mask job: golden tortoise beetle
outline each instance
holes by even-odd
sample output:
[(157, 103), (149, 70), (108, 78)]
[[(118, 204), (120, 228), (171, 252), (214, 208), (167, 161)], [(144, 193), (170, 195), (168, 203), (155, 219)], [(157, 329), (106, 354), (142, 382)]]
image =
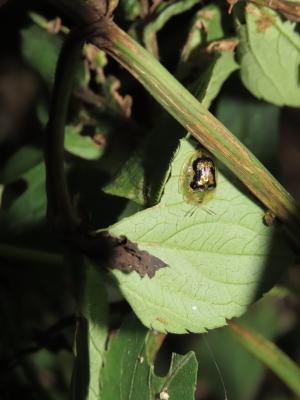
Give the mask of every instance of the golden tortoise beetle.
[(211, 192), (215, 189), (217, 184), (216, 179), (217, 172), (213, 159), (202, 149), (193, 153), (184, 164), (180, 182), (181, 188), (185, 201), (197, 205), (204, 202), (209, 192)]

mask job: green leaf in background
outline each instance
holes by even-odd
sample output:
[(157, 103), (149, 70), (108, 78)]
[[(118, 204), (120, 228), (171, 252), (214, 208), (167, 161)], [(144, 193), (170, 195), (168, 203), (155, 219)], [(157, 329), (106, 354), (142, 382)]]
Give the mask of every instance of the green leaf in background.
[(224, 36), (224, 31), (222, 25), (222, 13), (219, 7), (214, 4), (210, 4), (197, 12), (193, 18), (186, 42), (182, 50), (181, 57), (181, 62), (186, 62), (190, 58), (197, 57), (196, 53), (200, 53), (200, 48), (212, 41), (222, 39)]
[(41, 162), (43, 158), (43, 153), (41, 149), (36, 147), (30, 146), (25, 146), (18, 149), (9, 159), (4, 166), (0, 171), (0, 182), (6, 184), (10, 183), (15, 181), (23, 175), (28, 171)]
[(144, 30), (144, 42), (146, 47), (148, 51), (157, 56), (158, 56), (158, 50), (156, 40), (156, 33), (163, 28), (164, 25), (173, 17), (190, 9), (200, 1), (198, 0), (178, 0), (172, 3), (166, 2), (161, 2), (158, 6), (156, 10), (152, 20), (147, 24)]
[(216, 98), (220, 91), (223, 84), (233, 72), (237, 70), (239, 67), (234, 58), (234, 51), (223, 51), (216, 54), (214, 59), (206, 70), (201, 76), (196, 86), (200, 88), (197, 90), (201, 93), (201, 97), (198, 98), (206, 108), (209, 108), (213, 100)]
[(30, 25), (21, 31), (22, 45), (22, 52), (25, 59), (40, 75), (45, 82), (52, 85), (54, 81), (56, 64), (63, 41), (61, 34), (51, 34), (38, 26), (34, 25)]
[(242, 80), (244, 84), (251, 93), (258, 98), (280, 106), (284, 105), (300, 107), (300, 85), (299, 76), (300, 54), (300, 36), (295, 30), (295, 23), (283, 20), (280, 15), (266, 8), (259, 8), (250, 3), (246, 8), (246, 25), (238, 25), (237, 32), (240, 38), (240, 44), (238, 49), (241, 67), (240, 71)]
[(6, 228), (12, 231), (20, 231), (31, 226), (38, 226), (44, 218), (46, 214), (46, 204), (45, 181), (45, 170), (44, 163), (38, 163), (38, 164), (26, 172), (22, 177), (26, 183), (27, 187), (23, 193), (15, 200), (13, 202), (8, 209), (4, 211), (3, 215), (5, 220)]
[(108, 104), (110, 109), (117, 115), (122, 117), (129, 118), (131, 114), (132, 100), (131, 96), (127, 94), (123, 97), (119, 92), (121, 85), (121, 81), (114, 76), (110, 75), (104, 80), (102, 88), (103, 94)]
[[(51, 88), (54, 82), (56, 65), (58, 57), (63, 41), (63, 36), (61, 33), (55, 34), (47, 32), (46, 30), (36, 25), (30, 25), (21, 31), (22, 47), (22, 53), (25, 60), (41, 77)], [(88, 70), (82, 62), (78, 64), (78, 69), (74, 82), (76, 87), (85, 86), (89, 80), (89, 75)]]
[(88, 400), (98, 400), (100, 391), (100, 374), (103, 365), (105, 354), (105, 347), (107, 339), (108, 329), (108, 309), (104, 281), (104, 277), (94, 266), (89, 263), (87, 270), (87, 276), (85, 286), (85, 296), (82, 307), (82, 312), (88, 323), (88, 338), (90, 379), (89, 384), (89, 391)]
[(135, 201), (137, 204), (144, 205), (145, 201), (144, 193), (144, 189), (145, 179), (144, 174), (143, 161), (139, 152), (137, 152), (126, 161), (118, 173), (113, 180), (108, 183), (103, 189), (105, 193), (126, 198)]
[[(82, 115), (73, 125), (66, 125), (65, 129), (64, 146), (65, 150), (74, 155), (87, 160), (98, 160), (103, 154), (106, 141), (106, 137), (109, 133), (110, 128), (105, 121), (98, 120), (96, 125), (89, 126), (85, 119), (86, 115)], [(48, 111), (47, 106), (42, 100), (37, 107), (37, 115), (40, 122), (45, 128), (48, 120)], [(93, 137), (89, 135), (83, 135), (82, 133), (87, 126), (92, 133), (98, 132), (98, 135), (94, 133)], [(98, 144), (97, 140), (99, 141), (100, 136), (100, 141)]]
[(98, 159), (102, 156), (103, 152), (103, 148), (96, 143), (90, 136), (85, 136), (80, 134), (81, 130), (81, 126), (69, 126), (71, 125), (65, 127), (65, 141), (64, 145), (66, 150), (72, 154), (85, 159), (90, 160), (94, 160)]
[[(164, 113), (155, 128), (148, 135), (144, 141), (140, 146), (125, 162), (114, 177), (104, 188), (104, 192), (132, 200), (141, 205), (156, 204), (160, 198), (168, 175), (171, 160), (178, 145), (178, 139), (183, 136), (183, 131), (176, 121)], [(160, 157), (152, 156), (156, 154), (160, 152)], [(159, 151), (163, 148), (163, 152)]]
[(120, 400), (125, 399), (132, 400), (149, 399), (153, 400), (159, 398), (161, 391), (167, 393), (172, 400), (193, 400), (195, 391), (197, 371), (197, 362), (193, 352), (183, 355), (173, 354), (169, 372), (165, 377), (159, 377), (154, 374), (154, 367), (148, 357), (149, 346), (152, 338), (158, 334), (145, 329), (135, 318), (130, 317), (123, 324), (117, 335), (111, 339), (107, 353), (104, 367), (102, 371), (102, 381), (101, 400)]
[(120, 0), (119, 3), (117, 10), (121, 12), (127, 20), (132, 21), (134, 21), (140, 14), (141, 8), (140, 1), (136, 0)]
[(160, 378), (154, 377), (152, 382), (153, 386), (159, 387), (160, 398), (163, 398), (162, 394), (166, 392), (169, 396), (168, 398), (176, 400), (194, 400), (194, 395), (196, 387), (197, 374), (197, 370), (198, 364), (195, 355), (193, 351), (192, 351), (184, 355), (172, 354), (171, 364), (170, 365), (170, 370), (165, 378)]
[[(70, 376), (70, 370), (73, 363), (73, 358), (71, 353), (65, 351), (56, 353), (50, 351), (43, 349), (38, 352), (30, 356), (30, 362), (32, 363), (25, 366), (30, 370), (31, 368), (31, 375), (29, 372), (27, 377), (33, 384), (33, 372), (38, 375), (39, 374), (46, 376), (50, 379), (56, 380), (59, 372), (60, 384), (58, 387), (50, 386), (45, 385), (44, 390), (44, 394), (42, 391), (34, 396), (44, 400), (65, 400), (65, 395), (66, 391), (69, 387), (71, 377)], [(40, 388), (43, 388), (42, 384)]]
[(219, 171), (217, 188), (211, 200), (197, 209), (185, 202), (179, 190), (179, 180), (183, 165), (193, 150), (193, 146), (184, 139), (172, 164), (171, 177), (167, 183), (160, 203), (156, 206), (138, 213), (110, 227), (109, 232), (114, 235), (125, 235), (132, 241), (138, 244), (139, 248), (161, 259), (169, 266), (158, 271), (154, 278), (142, 277), (135, 273), (125, 274), (117, 270), (112, 271), (122, 292), (134, 311), (144, 324), (157, 330), (177, 333), (192, 332), (201, 332), (225, 325), (226, 319), (242, 315), (250, 304), (273, 285), (277, 277), (277, 272), (289, 262), (289, 255), (282, 237), (275, 228), (265, 226), (262, 219), (265, 212), (255, 202), (231, 183), (232, 177), (227, 177)]
[(238, 97), (233, 95), (229, 96), (226, 95), (221, 97), (217, 105), (216, 116), (229, 129), (249, 148), (264, 165), (269, 169), (276, 172), (276, 160), (278, 159), (279, 139), (279, 126), (280, 108), (274, 105), (259, 101), (249, 96)]
[(150, 390), (148, 383), (149, 366), (146, 359), (146, 344), (147, 330), (139, 323), (134, 318), (130, 318), (125, 322), (116, 336), (112, 338), (105, 358), (105, 362), (101, 377), (101, 400), (142, 399), (149, 398)]
[[(100, 392), (100, 374), (103, 365), (105, 353), (105, 347), (108, 331), (108, 314), (107, 302), (105, 288), (103, 281), (103, 275), (86, 259), (79, 256), (75, 263), (81, 260), (85, 265), (86, 279), (84, 285), (84, 292), (81, 307), (80, 316), (77, 327), (75, 349), (75, 357), (72, 381), (72, 400), (99, 400)], [(77, 256), (73, 254), (72, 258)]]
[[(170, 369), (166, 377), (164, 378), (160, 378), (154, 377), (152, 383), (153, 381), (153, 386), (159, 387), (160, 398), (163, 398), (162, 393), (167, 393), (170, 399), (179, 400), (194, 400), (196, 385), (197, 372), (198, 364), (194, 353), (195, 352), (191, 351), (183, 356), (178, 354), (172, 354)], [(155, 379), (156, 381), (156, 385), (154, 385)]]

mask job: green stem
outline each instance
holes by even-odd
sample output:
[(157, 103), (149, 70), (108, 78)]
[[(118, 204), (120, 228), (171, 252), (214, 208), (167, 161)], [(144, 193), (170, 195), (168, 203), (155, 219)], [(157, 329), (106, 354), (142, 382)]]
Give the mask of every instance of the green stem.
[(290, 194), (284, 188), (246, 147), (219, 121), (186, 89), (148, 52), (110, 20), (102, 19), (95, 29), (95, 34), (100, 36), (93, 39), (93, 43), (108, 53), (128, 70), (179, 123), (188, 131), (205, 147), (230, 169), (262, 203), (289, 226), (294, 238), (298, 238), (300, 234), (300, 216), (297, 204)]
[(54, 225), (64, 232), (74, 232), (80, 223), (74, 211), (68, 190), (64, 168), (64, 134), (69, 102), (73, 85), (74, 77), (80, 56), (83, 44), (81, 37), (76, 32), (69, 35), (61, 51), (56, 69), (55, 82), (52, 95), (52, 101), (49, 114), (49, 120), (46, 132), (45, 160), (46, 164), (47, 213)]
[(244, 348), (265, 364), (298, 396), (300, 396), (300, 368), (273, 343), (265, 339), (256, 332), (250, 331), (244, 327), (232, 321), (228, 321), (228, 324), (230, 331), (234, 338), (242, 344)]

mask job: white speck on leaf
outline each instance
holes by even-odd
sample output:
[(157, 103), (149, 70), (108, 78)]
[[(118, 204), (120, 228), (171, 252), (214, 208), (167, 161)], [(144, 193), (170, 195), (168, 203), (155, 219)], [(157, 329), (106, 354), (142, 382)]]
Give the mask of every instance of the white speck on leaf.
[(160, 400), (169, 400), (170, 397), (167, 391), (166, 392), (166, 388), (164, 388), (160, 393)]

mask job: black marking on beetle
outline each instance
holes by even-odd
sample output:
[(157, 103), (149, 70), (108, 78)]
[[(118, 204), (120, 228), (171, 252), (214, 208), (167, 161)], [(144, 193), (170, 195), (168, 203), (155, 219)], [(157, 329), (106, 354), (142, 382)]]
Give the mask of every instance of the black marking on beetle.
[(216, 189), (216, 173), (214, 163), (209, 157), (203, 156), (195, 159), (192, 164), (192, 168), (194, 173), (194, 175), (190, 183), (190, 188), (195, 192), (201, 192)]

